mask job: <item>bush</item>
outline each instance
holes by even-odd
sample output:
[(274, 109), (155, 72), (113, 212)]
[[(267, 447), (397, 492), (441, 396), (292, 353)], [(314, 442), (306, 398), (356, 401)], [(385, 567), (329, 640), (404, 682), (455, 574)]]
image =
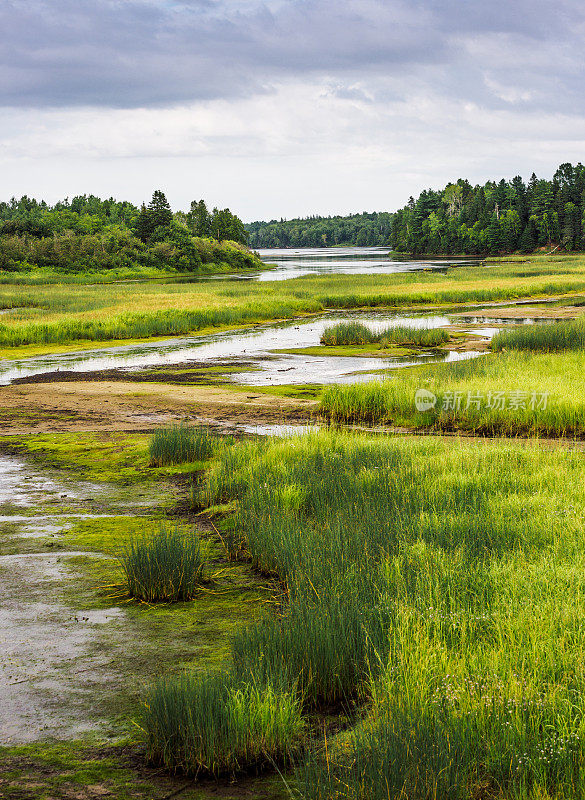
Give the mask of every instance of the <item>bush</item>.
[(162, 523), (159, 530), (131, 541), (126, 552), (121, 559), (126, 576), (129, 595), (144, 602), (175, 602), (192, 599), (203, 580), (204, 574), (205, 556), (198, 538), (194, 532), (188, 534), (177, 527), (171, 528)]
[(150, 458), (152, 466), (162, 466), (206, 459), (210, 457), (214, 448), (214, 437), (209, 428), (203, 427), (195, 428), (182, 423), (159, 428), (152, 436), (149, 445)]
[(174, 771), (180, 771), (188, 775), (233, 773), (270, 763), (276, 759), (286, 762), (299, 745), (303, 730), (300, 706), (295, 696), (266, 687), (261, 689), (249, 684), (239, 684), (223, 675), (202, 677), (186, 674), (178, 677), (160, 680), (151, 690), (146, 700), (141, 721), (146, 740), (146, 748), (149, 761)]

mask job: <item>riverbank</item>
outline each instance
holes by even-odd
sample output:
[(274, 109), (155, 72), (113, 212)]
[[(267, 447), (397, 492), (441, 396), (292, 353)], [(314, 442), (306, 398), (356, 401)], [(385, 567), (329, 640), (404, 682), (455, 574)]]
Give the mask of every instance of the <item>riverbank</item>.
[[(127, 342), (198, 333), (211, 328), (216, 330), (336, 309), (378, 308), (417, 309), (555, 297), (561, 298), (585, 292), (585, 256), (567, 256), (562, 259), (537, 260), (532, 267), (519, 269), (513, 264), (502, 264), (486, 269), (479, 266), (462, 266), (441, 271), (429, 271), (383, 275), (323, 275), (263, 283), (214, 281), (193, 284), (159, 283), (88, 286), (45, 285), (33, 288), (22, 286), (0, 286), (0, 308), (5, 309), (0, 325), (0, 353), (2, 357), (34, 352), (56, 352), (77, 343), (84, 347), (90, 342), (99, 347), (122, 341)], [(16, 348), (33, 347), (29, 352)]]

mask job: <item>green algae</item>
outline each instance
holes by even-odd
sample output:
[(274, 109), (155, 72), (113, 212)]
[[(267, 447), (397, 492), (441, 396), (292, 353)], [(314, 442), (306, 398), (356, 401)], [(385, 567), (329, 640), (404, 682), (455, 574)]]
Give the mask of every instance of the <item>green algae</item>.
[[(285, 353), (299, 355), (322, 356), (353, 357), (402, 357), (411, 356), (419, 352), (412, 348), (407, 348), (396, 345), (397, 346), (384, 347), (377, 343), (372, 344), (354, 345), (318, 345), (302, 348), (293, 348), (273, 351), (279, 353)], [(425, 346), (424, 350), (429, 349), (429, 346)]]
[[(290, 796), (280, 775), (245, 778), (238, 782), (225, 785), (212, 781), (198, 785), (179, 776), (163, 775), (160, 771), (142, 766), (142, 752), (131, 739), (105, 744), (92, 737), (81, 740), (46, 742), (14, 747), (0, 747), (0, 795), (8, 800), (76, 800), (81, 796), (90, 800), (106, 797), (110, 800), (164, 800), (176, 794), (182, 800), (210, 800), (221, 795), (223, 800), (240, 800), (245, 797), (261, 800), (284, 800)], [(291, 778), (285, 780), (291, 786)]]

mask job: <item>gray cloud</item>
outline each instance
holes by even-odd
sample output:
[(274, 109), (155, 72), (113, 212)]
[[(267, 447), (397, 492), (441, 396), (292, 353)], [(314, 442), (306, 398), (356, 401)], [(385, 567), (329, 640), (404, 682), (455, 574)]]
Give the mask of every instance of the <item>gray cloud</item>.
[(582, 37), (585, 15), (580, 4), (569, 0), (514, 0), (463, 0), (285, 0), (271, 3), (198, 0), (175, 2), (148, 0), (5, 0), (0, 9), (0, 106), (57, 107), (91, 106), (117, 108), (160, 107), (200, 100), (241, 97), (269, 91), (279, 82), (313, 75), (330, 78), (342, 94), (357, 80), (386, 78), (388, 85), (384, 91), (408, 93), (414, 83), (421, 81), (448, 95), (494, 105), (516, 102), (532, 105), (569, 102), (582, 106), (580, 87), (583, 72)]

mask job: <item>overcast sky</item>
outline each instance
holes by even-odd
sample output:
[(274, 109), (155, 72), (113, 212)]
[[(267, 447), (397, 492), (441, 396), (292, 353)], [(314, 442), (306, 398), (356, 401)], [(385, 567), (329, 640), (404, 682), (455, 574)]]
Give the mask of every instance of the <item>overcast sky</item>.
[(425, 187), (437, 188), (461, 176), (480, 183), (489, 178), (538, 175), (549, 177), (560, 162), (585, 160), (585, 3), (571, 0), (265, 0), (0, 0), (0, 199), (27, 194), (52, 201), (84, 192), (141, 202), (157, 187), (165, 191), (174, 208), (187, 208), (191, 199), (206, 198), (211, 205), (228, 206), (246, 220), (373, 210), (394, 210)]

